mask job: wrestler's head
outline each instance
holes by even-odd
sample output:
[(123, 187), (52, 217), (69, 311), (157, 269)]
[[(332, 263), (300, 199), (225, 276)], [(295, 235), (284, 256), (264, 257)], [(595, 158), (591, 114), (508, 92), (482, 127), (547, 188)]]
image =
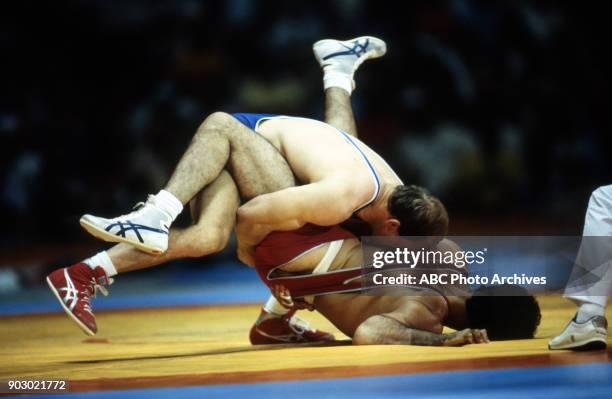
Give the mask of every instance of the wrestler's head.
[(475, 291), (471, 297), (466, 300), (466, 308), (469, 328), (486, 329), (490, 340), (528, 339), (533, 337), (540, 322), (541, 315), (539, 305), (534, 296), (528, 294), (525, 288), (514, 285), (501, 285), (486, 287), (482, 286)]
[(439, 199), (430, 194), (426, 189), (415, 185), (399, 185), (393, 190), (388, 199), (387, 205), (390, 217), (374, 228), (374, 235), (389, 235), (442, 237), (446, 235), (448, 230), (448, 215), (446, 209)]

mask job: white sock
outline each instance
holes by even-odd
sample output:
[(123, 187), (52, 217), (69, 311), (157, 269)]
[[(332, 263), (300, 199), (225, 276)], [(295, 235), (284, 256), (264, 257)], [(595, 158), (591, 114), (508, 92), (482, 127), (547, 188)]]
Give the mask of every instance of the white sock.
[(182, 212), (183, 208), (183, 204), (171, 193), (165, 190), (160, 190), (158, 194), (154, 196), (154, 204), (164, 211), (168, 213), (174, 221), (178, 215)]
[(583, 323), (596, 316), (605, 316), (605, 307), (598, 304), (583, 302), (578, 308), (576, 318), (576, 322)]
[(274, 296), (270, 296), (270, 297), (263, 307), (266, 312), (270, 313), (275, 315), (282, 316), (288, 313), (290, 309), (283, 307), (280, 303)]
[(107, 277), (111, 277), (116, 275), (117, 271), (111, 259), (108, 255), (106, 251), (103, 251), (83, 261), (85, 263), (93, 269), (99, 266), (103, 268), (107, 275)]
[(349, 95), (352, 93), (353, 87), (353, 80), (352, 76), (333, 70), (324, 70), (324, 75), (323, 79), (324, 89), (327, 89), (331, 87), (337, 87), (347, 91)]

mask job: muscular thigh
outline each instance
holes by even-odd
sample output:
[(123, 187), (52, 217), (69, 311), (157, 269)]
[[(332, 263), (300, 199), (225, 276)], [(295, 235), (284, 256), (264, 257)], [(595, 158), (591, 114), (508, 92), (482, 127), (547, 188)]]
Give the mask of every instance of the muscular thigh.
[(243, 200), (247, 201), (257, 196), (295, 186), (295, 178), (286, 160), (270, 142), (236, 120), (227, 121), (231, 125), (230, 150), (230, 156), (227, 167), (237, 185)]

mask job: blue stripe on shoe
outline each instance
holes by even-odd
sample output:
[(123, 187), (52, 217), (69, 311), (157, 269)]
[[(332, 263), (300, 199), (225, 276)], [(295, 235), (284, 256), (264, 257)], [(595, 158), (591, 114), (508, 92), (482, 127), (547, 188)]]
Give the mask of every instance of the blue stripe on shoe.
[(113, 233), (118, 236), (125, 237), (125, 233), (128, 231), (134, 231), (138, 238), (141, 243), (144, 242), (141, 235), (139, 231), (142, 230), (155, 232), (168, 235), (168, 231), (151, 227), (139, 224), (135, 224), (129, 221), (127, 222), (122, 222), (120, 221), (115, 223), (111, 224), (104, 229), (110, 233), (113, 228), (118, 227), (120, 228), (117, 232)]
[(130, 221), (127, 222), (130, 227), (135, 233), (138, 239), (142, 244), (144, 241), (140, 233), (138, 228)]
[(352, 49), (347, 46), (343, 45), (348, 51), (343, 51), (330, 54), (324, 57), (323, 56), (323, 60), (327, 60), (338, 56), (349, 55), (354, 55), (357, 57), (359, 57), (367, 52), (367, 50), (369, 43), (369, 39), (368, 38), (362, 46), (358, 41), (354, 42)]

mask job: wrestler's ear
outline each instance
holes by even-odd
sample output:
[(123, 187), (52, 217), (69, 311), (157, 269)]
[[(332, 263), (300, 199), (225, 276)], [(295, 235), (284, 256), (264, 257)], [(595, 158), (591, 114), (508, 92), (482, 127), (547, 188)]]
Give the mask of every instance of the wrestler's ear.
[(386, 235), (399, 235), (400, 222), (399, 220), (394, 218), (390, 218), (385, 221), (385, 225)]

